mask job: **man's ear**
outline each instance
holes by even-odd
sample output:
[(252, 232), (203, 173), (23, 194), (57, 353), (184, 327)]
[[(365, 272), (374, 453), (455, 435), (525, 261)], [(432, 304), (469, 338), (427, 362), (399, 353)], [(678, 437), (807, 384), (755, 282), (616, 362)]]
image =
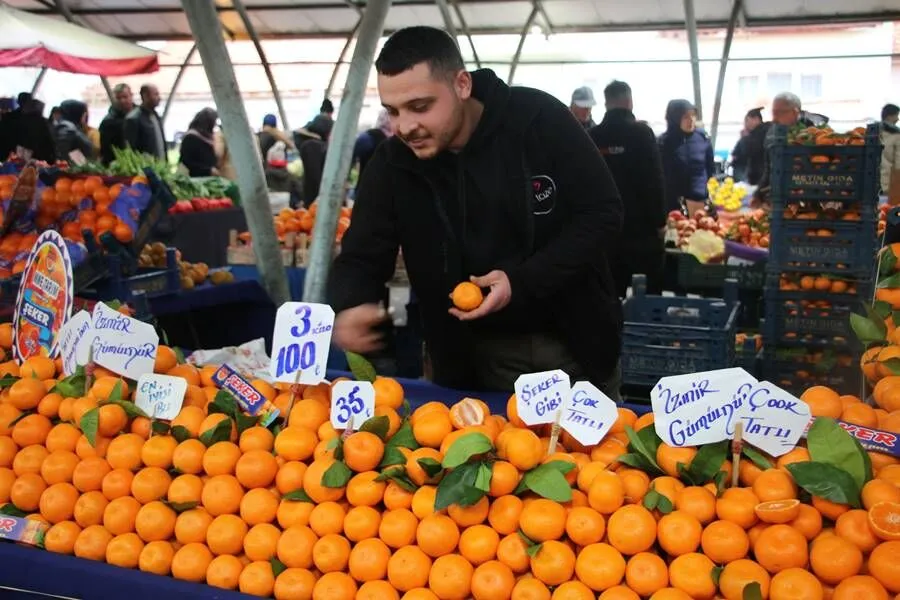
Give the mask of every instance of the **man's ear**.
[(458, 97), (463, 100), (465, 100), (472, 96), (472, 79), (471, 75), (467, 70), (463, 69), (456, 73), (454, 77), (454, 88)]

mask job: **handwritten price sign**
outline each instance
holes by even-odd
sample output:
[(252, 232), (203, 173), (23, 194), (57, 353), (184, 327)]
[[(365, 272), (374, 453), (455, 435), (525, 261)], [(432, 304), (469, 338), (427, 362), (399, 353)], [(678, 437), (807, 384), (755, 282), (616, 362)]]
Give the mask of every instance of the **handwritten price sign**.
[(669, 445), (680, 447), (713, 443), (731, 438), (728, 432), (729, 424), (742, 405), (736, 391), (746, 384), (754, 385), (758, 381), (740, 367), (662, 378), (651, 391), (651, 402), (655, 418), (655, 429), (660, 438)]
[(300, 371), (299, 384), (316, 384), (324, 380), (335, 314), (330, 306), (321, 304), (289, 302), (282, 305), (277, 311), (274, 331), (270, 374), (275, 381), (293, 383)]
[(94, 361), (98, 364), (120, 375), (137, 380), (142, 374), (153, 373), (159, 338), (153, 326), (130, 317), (112, 309), (102, 302), (98, 302), (94, 309), (91, 328), (91, 343)]
[(73, 375), (79, 365), (86, 365), (89, 359), (90, 349), (90, 332), (92, 317), (87, 311), (81, 310), (69, 319), (60, 330), (59, 339), (60, 351), (63, 362), (63, 370), (66, 375)]
[(555, 422), (557, 414), (571, 394), (570, 376), (561, 370), (555, 370), (536, 373), (525, 374), (518, 377), (514, 385), (516, 396), (518, 416), (529, 426)]
[(153, 374), (145, 374), (138, 379), (135, 395), (135, 404), (147, 414), (156, 419), (171, 420), (175, 418), (181, 409), (187, 389), (187, 381), (181, 377)]
[(331, 396), (332, 400), (331, 407), (331, 425), (338, 430), (343, 430), (347, 429), (358, 430), (363, 423), (374, 415), (375, 401), (375, 391), (372, 383), (361, 381), (339, 381), (333, 387)]
[(561, 423), (562, 428), (576, 439), (581, 444), (586, 446), (598, 444), (609, 431), (618, 417), (618, 412), (616, 404), (595, 386), (588, 382), (577, 382), (572, 387), (571, 399), (565, 407)]
[[(794, 448), (804, 433), (810, 420), (810, 410), (809, 405), (775, 385), (766, 381), (753, 384), (742, 384), (735, 394), (735, 400), (741, 404), (737, 411), (736, 420), (743, 421), (743, 440), (775, 457), (785, 454)], [(734, 432), (733, 422), (729, 424), (727, 434), (730, 438)]]

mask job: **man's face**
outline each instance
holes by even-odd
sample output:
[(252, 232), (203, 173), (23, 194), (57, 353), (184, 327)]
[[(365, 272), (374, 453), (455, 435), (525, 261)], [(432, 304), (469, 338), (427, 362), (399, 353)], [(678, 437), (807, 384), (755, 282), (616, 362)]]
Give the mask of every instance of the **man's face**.
[(773, 104), (772, 110), (773, 120), (778, 124), (790, 127), (798, 122), (800, 110), (783, 100), (776, 100)]
[(686, 133), (692, 133), (696, 128), (696, 122), (697, 118), (696, 111), (692, 110), (687, 110), (683, 115), (680, 122), (680, 129)]
[(420, 159), (431, 159), (450, 146), (460, 133), (463, 125), (463, 103), (471, 96), (472, 86), (471, 76), (465, 71), (458, 72), (451, 81), (440, 75), (433, 76), (427, 63), (421, 63), (408, 70), (394, 76), (378, 75), (378, 87), (381, 100), (388, 114), (392, 130), (415, 154)]
[(160, 94), (158, 88), (155, 86), (149, 86), (142, 100), (149, 108), (156, 108), (160, 103)]
[(900, 114), (894, 114), (887, 116), (884, 120), (885, 122), (891, 125), (895, 125), (898, 123), (898, 119), (900, 119)]
[(133, 96), (130, 88), (126, 87), (115, 94), (115, 102), (119, 109), (126, 112), (130, 111), (133, 107)]
[(570, 109), (572, 113), (577, 119), (581, 123), (586, 123), (590, 121), (592, 116), (592, 107), (580, 107), (575, 105), (571, 105)]
[(755, 117), (751, 116), (746, 116), (744, 120), (744, 127), (747, 132), (753, 131), (761, 122), (760, 120)]

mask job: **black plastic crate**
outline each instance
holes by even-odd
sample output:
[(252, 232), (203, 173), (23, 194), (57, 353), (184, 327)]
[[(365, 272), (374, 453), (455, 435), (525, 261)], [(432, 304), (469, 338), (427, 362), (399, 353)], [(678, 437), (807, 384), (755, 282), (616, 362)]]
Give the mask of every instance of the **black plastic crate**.
[(832, 347), (814, 344), (789, 346), (781, 344), (777, 346), (764, 346), (761, 364), (761, 374), (767, 380), (799, 396), (809, 386), (822, 385), (830, 387), (842, 394), (858, 394), (861, 383), (861, 373), (859, 367), (860, 350), (847, 347)]
[(776, 212), (771, 221), (768, 270), (777, 272), (789, 270), (810, 273), (852, 271), (874, 271), (876, 251), (878, 244), (876, 236), (877, 223), (874, 216), (858, 221), (836, 221), (785, 219)]
[(864, 314), (865, 301), (859, 297), (843, 300), (810, 300), (801, 293), (781, 292), (766, 293), (765, 324), (773, 333), (768, 336), (771, 340), (777, 336), (783, 339), (787, 336), (799, 339), (812, 339), (831, 340), (839, 344), (841, 339), (852, 339), (854, 335), (850, 325), (850, 315), (854, 313)]
[(754, 264), (742, 265), (722, 263), (710, 264), (701, 263), (695, 256), (689, 253), (683, 252), (678, 255), (678, 283), (680, 288), (691, 291), (712, 289), (722, 289), (727, 279), (736, 280), (739, 290), (760, 290), (764, 287), (766, 271), (764, 260)]
[[(774, 292), (790, 293), (799, 300), (815, 300), (839, 302), (850, 302), (860, 298), (872, 298), (873, 286), (874, 263), (872, 269), (858, 270), (837, 270), (822, 272), (803, 272), (784, 267), (781, 272), (772, 272), (771, 267), (766, 281), (765, 292), (767, 298)], [(825, 280), (829, 281), (828, 288), (824, 288)]]
[(771, 181), (773, 206), (799, 200), (823, 200), (845, 202), (853, 201), (876, 202), (879, 188), (880, 163), (882, 146), (880, 142), (878, 125), (867, 126), (865, 137), (862, 145), (787, 145), (787, 128), (775, 125), (774, 130), (775, 142), (772, 148)]
[(123, 302), (131, 302), (132, 298), (139, 295), (149, 298), (176, 293), (180, 290), (180, 276), (174, 247), (170, 248), (166, 252), (167, 260), (167, 265), (165, 269), (147, 268), (138, 268), (133, 275), (125, 276), (119, 257), (114, 255), (108, 255), (106, 259), (108, 263), (108, 276), (81, 292), (82, 297), (97, 300), (119, 300)]
[(622, 361), (623, 383), (629, 385), (654, 386), (660, 377), (733, 367), (735, 356), (735, 335), (740, 303), (737, 299), (737, 283), (728, 281), (722, 298), (695, 298), (646, 295), (646, 279), (639, 275), (634, 277), (632, 286), (634, 295), (623, 302), (624, 321)]

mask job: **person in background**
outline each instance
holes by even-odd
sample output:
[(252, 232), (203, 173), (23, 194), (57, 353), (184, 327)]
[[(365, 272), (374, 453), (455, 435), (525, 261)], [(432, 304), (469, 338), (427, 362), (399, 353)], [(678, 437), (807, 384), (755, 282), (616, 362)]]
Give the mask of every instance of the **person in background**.
[(357, 181), (361, 180), (365, 168), (369, 161), (374, 155), (379, 145), (393, 134), (391, 129), (389, 116), (386, 110), (382, 110), (379, 114), (374, 128), (369, 129), (365, 131), (358, 136), (354, 145), (352, 164), (358, 164), (358, 177)]
[[(519, 374), (561, 368), (575, 380), (588, 379), (615, 400), (619, 395), (622, 313), (605, 254), (619, 243), (623, 210), (615, 184), (600, 154), (563, 104), (545, 92), (520, 86), (510, 87), (488, 69), (468, 72), (455, 40), (441, 29), (419, 26), (398, 30), (385, 43), (375, 64), (381, 103), (387, 108), (395, 135), (381, 144), (368, 164), (358, 190), (353, 218), (333, 267), (329, 283), (330, 303), (336, 313), (333, 343), (347, 350), (368, 354), (382, 346), (386, 311), (377, 304), (385, 298), (385, 284), (394, 272), (399, 247), (402, 251), (413, 292), (420, 306), (434, 383), (459, 389), (511, 391)], [(467, 312), (452, 307), (448, 296), (460, 282), (471, 282), (487, 292), (481, 303)]]
[(32, 95), (27, 92), (23, 92), (17, 95), (15, 108), (4, 115), (3, 120), (3, 125), (0, 129), (0, 160), (5, 161), (10, 154), (15, 153), (17, 147), (24, 136), (20, 123), (26, 104), (31, 101)]
[(89, 118), (89, 113), (84, 124), (84, 130), (94, 147), (94, 155), (99, 156), (101, 149), (101, 136), (99, 130), (91, 126), (88, 120)]
[(268, 152), (277, 142), (281, 142), (288, 148), (296, 150), (296, 147), (290, 137), (278, 128), (278, 124), (277, 117), (273, 114), (268, 114), (264, 116), (262, 127), (258, 134), (258, 138), (262, 159), (265, 164)]
[(131, 89), (127, 84), (118, 84), (113, 88), (114, 98), (108, 113), (101, 122), (99, 127), (100, 137), (100, 156), (103, 163), (109, 165), (114, 159), (114, 148), (122, 149), (126, 148), (125, 129), (125, 120), (134, 107), (133, 96)]
[(591, 87), (584, 86), (576, 89), (572, 94), (570, 105), (570, 111), (586, 130), (596, 125), (592, 118), (592, 108), (597, 104)]
[(215, 153), (214, 131), (218, 120), (218, 113), (213, 108), (204, 108), (196, 114), (181, 142), (180, 155), (179, 161), (191, 177), (203, 177), (218, 175), (218, 160)]
[(883, 146), (881, 166), (881, 187), (884, 194), (888, 194), (891, 188), (892, 173), (898, 173), (893, 178), (900, 178), (900, 128), (898, 128), (898, 117), (900, 117), (900, 107), (894, 104), (886, 104), (881, 110), (881, 139)]
[(167, 159), (167, 149), (162, 122), (156, 110), (160, 103), (160, 94), (156, 86), (147, 84), (140, 88), (141, 105), (133, 109), (125, 119), (125, 139), (132, 149), (155, 157), (163, 160)]
[(333, 116), (334, 110), (334, 106), (331, 100), (326, 98), (321, 105), (319, 114), (303, 127), (297, 130), (294, 137), (296, 147), (298, 151), (305, 141), (312, 140), (318, 140), (327, 143), (334, 124)]
[(220, 128), (215, 130), (214, 135), (214, 151), (217, 162), (216, 168), (218, 171), (218, 175), (232, 181), (237, 181), (237, 174), (232, 161), (225, 137), (224, 133)]
[(27, 98), (22, 96), (23, 103), (17, 111), (9, 112), (0, 123), (0, 137), (3, 141), (3, 147), (1, 156), (5, 159), (10, 153), (14, 153), (19, 146), (31, 152), (31, 158), (51, 163), (56, 160), (56, 150), (54, 136), (48, 121), (43, 117), (44, 103), (27, 94)]
[(665, 181), (667, 211), (687, 209), (690, 215), (705, 207), (708, 196), (707, 181), (715, 172), (713, 149), (706, 133), (696, 127), (697, 116), (695, 107), (687, 100), (680, 99), (669, 101), (666, 113), (667, 130), (659, 137), (659, 142)]
[(589, 130), (588, 134), (606, 161), (621, 196), (624, 210), (624, 221), (622, 241), (610, 255), (610, 263), (619, 296), (624, 298), (634, 273), (647, 275), (647, 289), (649, 294), (661, 294), (663, 285), (662, 281), (665, 261), (664, 233), (667, 217), (664, 182), (659, 148), (653, 131), (646, 125), (637, 122), (633, 113), (633, 101), (631, 87), (626, 82), (614, 81), (604, 89), (606, 113), (600, 124)]
[(48, 119), (51, 126), (55, 125), (59, 121), (62, 116), (61, 110), (59, 106), (54, 106), (51, 110)]
[(751, 183), (751, 167), (757, 163), (761, 166), (763, 151), (762, 137), (753, 135), (754, 131), (763, 124), (762, 107), (749, 110), (744, 118), (744, 127), (741, 132), (741, 137), (732, 151), (732, 157), (733, 177), (735, 181), (747, 181)]
[(87, 105), (81, 101), (73, 100), (65, 100), (60, 106), (61, 116), (54, 129), (58, 160), (72, 161), (70, 154), (77, 151), (81, 153), (85, 159), (92, 160), (95, 155), (94, 146), (84, 129), (87, 121)]

